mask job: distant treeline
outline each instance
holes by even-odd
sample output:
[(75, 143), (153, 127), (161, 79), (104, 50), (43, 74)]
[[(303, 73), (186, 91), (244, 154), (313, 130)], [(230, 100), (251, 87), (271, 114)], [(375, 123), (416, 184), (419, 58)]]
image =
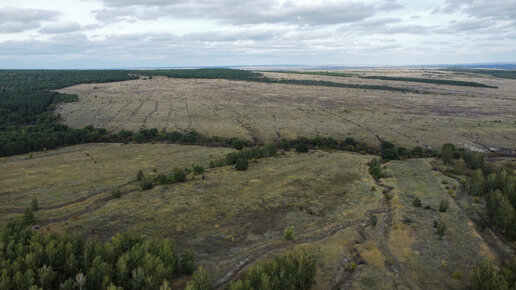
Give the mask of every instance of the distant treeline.
[(355, 74), (351, 73), (335, 72), (327, 71), (269, 71), (272, 72), (277, 72), (289, 74), (294, 74), (309, 75), (324, 76), (343, 77), (351, 77), (356, 76)]
[(457, 72), (460, 73), (465, 73), (480, 74), (487, 75), (498, 78), (512, 79), (516, 79), (516, 70), (508, 70), (498, 69), (494, 70), (486, 69), (476, 69), (456, 68), (450, 68), (446, 70)]
[(475, 82), (462, 81), (452, 80), (432, 79), (422, 78), (400, 77), (382, 76), (362, 76), (359, 78), (368, 79), (375, 79), (382, 80), (397, 81), (412, 82), (427, 83), (444, 85), (465, 86), (471, 87), (494, 88), (498, 88), (495, 86), (491, 86)]
[(190, 78), (213, 79), (223, 79), (270, 83), (314, 86), (335, 87), (359, 89), (381, 90), (403, 92), (410, 92), (417, 93), (418, 91), (413, 89), (394, 87), (383, 85), (374, 85), (352, 84), (341, 83), (328, 81), (314, 80), (277, 79), (265, 77), (263, 74), (256, 72), (242, 70), (218, 68), (207, 68), (205, 69), (196, 69), (190, 70), (186, 69), (164, 70), (134, 71), (132, 73), (151, 77), (154, 76), (162, 76), (174, 78)]

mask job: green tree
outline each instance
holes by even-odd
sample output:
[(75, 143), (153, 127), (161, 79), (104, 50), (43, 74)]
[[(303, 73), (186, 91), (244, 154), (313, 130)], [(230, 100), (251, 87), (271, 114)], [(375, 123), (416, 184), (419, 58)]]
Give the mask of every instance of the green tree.
[(413, 206), (417, 207), (421, 207), (422, 205), (422, 203), (420, 199), (416, 197), (413, 201), (413, 203), (412, 201)]
[(470, 194), (478, 196), (478, 195), (482, 195), (484, 192), (486, 187), (486, 183), (485, 178), (483, 172), (479, 169), (473, 173), (473, 174), (471, 178), (469, 190)]
[(187, 282), (185, 290), (212, 290), (213, 288), (212, 283), (207, 271), (206, 271), (201, 265), (193, 275), (191, 280)]
[(201, 165), (195, 165), (194, 164), (193, 169), (194, 174), (204, 174), (205, 170), (203, 166)]
[(446, 212), (449, 206), (449, 200), (447, 198), (443, 198), (440, 202), (439, 208), (439, 212)]
[(309, 146), (307, 144), (303, 143), (298, 143), (295, 148), (296, 150), (296, 152), (301, 153), (307, 153), (309, 150)]
[(39, 210), (39, 206), (38, 202), (36, 198), (33, 198), (31, 202), (31, 208), (34, 213), (36, 211)]

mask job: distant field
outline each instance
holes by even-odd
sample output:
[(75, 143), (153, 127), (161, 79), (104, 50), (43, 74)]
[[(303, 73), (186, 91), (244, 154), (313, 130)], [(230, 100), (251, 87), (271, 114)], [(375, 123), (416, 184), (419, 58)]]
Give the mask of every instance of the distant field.
[[(378, 142), (377, 136), (407, 147), (420, 146), (436, 149), (448, 141), (471, 149), (485, 151), (491, 148), (516, 148), (515, 116), (516, 112), (516, 81), (468, 74), (457, 75), (453, 72), (423, 69), (402, 70), (363, 70), (343, 72), (357, 76), (344, 78), (325, 75), (298, 74), (275, 72), (263, 72), (265, 76), (273, 79), (326, 81), (334, 83), (393, 86), (420, 91), (420, 94), (389, 91), (281, 84), (212, 79), (179, 79), (158, 77), (106, 84), (84, 84), (62, 89), (61, 92), (79, 94), (79, 102), (60, 105), (57, 111), (65, 123), (73, 127), (80, 127), (91, 124), (116, 132), (121, 129), (154, 128), (180, 131), (195, 130), (206, 136), (239, 137), (260, 142), (304, 136), (312, 137), (318, 135), (343, 139), (350, 136), (374, 145)], [(364, 76), (386, 76), (402, 78), (435, 78), (456, 81), (475, 82), (498, 87), (498, 89), (454, 86), (441, 84), (365, 79)]]
[[(459, 269), (469, 278), (472, 266), (484, 258), (495, 260), (497, 255), (483, 239), (452, 199), (449, 211), (444, 214), (449, 230), (442, 241), (435, 235), (432, 223), (440, 214), (436, 209), (441, 198), (448, 194), (443, 179), (451, 186), (457, 186), (455, 181), (432, 170), (428, 159), (389, 162), (384, 170), (392, 176), (379, 184), (368, 175), (366, 163), (374, 156), (349, 153), (313, 151), (304, 155), (291, 152), (251, 163), (248, 171), (237, 171), (231, 166), (206, 170), (205, 179), (198, 176), (183, 183), (157, 187), (143, 192), (130, 183), (139, 167), (147, 174), (168, 172), (175, 167), (189, 167), (192, 163), (206, 164), (208, 160), (230, 150), (226, 149), (160, 144), (131, 145), (107, 144), (93, 144), (37, 153), (30, 160), (27, 155), (4, 158), (0, 163), (0, 179), (16, 181), (3, 184), (1, 195), (4, 201), (0, 215), (2, 223), (20, 214), (19, 210), (36, 196), (42, 208), (36, 215), (41, 232), (71, 230), (106, 239), (118, 232), (127, 232), (144, 237), (167, 237), (180, 249), (190, 248), (196, 252), (198, 263), (207, 267), (217, 285), (223, 285), (226, 272), (232, 277), (245, 270), (244, 266), (257, 260), (265, 260), (296, 247), (305, 247), (318, 252), (319, 260), (316, 289), (327, 289), (334, 286), (345, 287), (347, 282), (357, 289), (383, 288), (445, 287), (457, 288), (465, 286), (468, 280), (453, 280), (451, 274)], [(294, 226), (297, 238), (294, 242), (282, 240), (283, 230), (288, 226)], [(119, 199), (110, 199), (110, 190), (119, 185), (124, 195)], [(431, 210), (412, 207), (412, 199), (418, 196)], [(345, 271), (351, 261), (359, 265), (354, 272)], [(395, 196), (389, 203), (381, 193), (387, 191)]]

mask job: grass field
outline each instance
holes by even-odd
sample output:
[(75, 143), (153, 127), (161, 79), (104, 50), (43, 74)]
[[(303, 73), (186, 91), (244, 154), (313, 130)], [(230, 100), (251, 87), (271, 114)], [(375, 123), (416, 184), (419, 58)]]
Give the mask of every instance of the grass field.
[[(18, 214), (36, 196), (43, 208), (35, 213), (42, 233), (54, 231), (78, 231), (87, 236), (97, 236), (105, 240), (117, 232), (127, 232), (147, 238), (166, 237), (179, 249), (191, 248), (196, 253), (198, 263), (207, 267), (218, 287), (243, 271), (254, 261), (268, 259), (297, 247), (309, 248), (317, 253), (319, 260), (316, 289), (351, 287), (361, 289), (396, 288), (426, 289), (459, 288), (465, 286), (473, 266), (483, 258), (496, 260), (497, 256), (451, 197), (448, 212), (440, 213), (436, 210), (442, 197), (448, 195), (447, 187), (457, 186), (455, 181), (431, 169), (430, 160), (425, 159), (388, 162), (385, 170), (390, 176), (379, 184), (369, 176), (367, 163), (373, 156), (350, 153), (313, 151), (304, 155), (292, 152), (251, 162), (248, 171), (237, 171), (230, 166), (206, 170), (205, 177), (189, 175), (186, 183), (158, 186), (148, 191), (140, 191), (132, 181), (137, 170), (141, 168), (147, 174), (169, 172), (175, 167), (190, 167), (193, 163), (206, 165), (210, 159), (232, 150), (194, 146), (159, 144), (131, 145), (109, 144), (91, 144), (38, 153), (5, 158), (0, 161), (0, 178), (11, 181), (3, 186), (1, 194), (3, 201), (0, 219), (3, 223)], [(432, 223), (441, 214), (447, 222), (448, 230), (442, 239), (436, 235)], [(293, 225), (296, 235), (295, 241), (284, 241), (283, 230)], [(432, 209), (415, 208), (411, 203), (416, 196)], [(111, 190), (120, 186), (124, 195), (119, 199), (111, 199)], [(465, 280), (452, 279), (452, 273), (459, 270), (464, 274)], [(389, 201), (381, 193), (389, 189), (395, 198)], [(350, 269), (351, 262), (358, 264), (355, 270)]]
[[(62, 92), (79, 94), (79, 102), (63, 104), (57, 109), (66, 124), (77, 127), (93, 124), (115, 132), (121, 129), (165, 128), (169, 131), (195, 130), (206, 136), (240, 137), (250, 140), (265, 142), (282, 138), (289, 139), (299, 136), (312, 137), (318, 135), (343, 139), (350, 136), (370, 144), (377, 144), (378, 137), (393, 141), (402, 146), (410, 147), (418, 145), (429, 148), (436, 148), (447, 142), (480, 151), (501, 148), (515, 149), (516, 81), (479, 75), (459, 74), (454, 72), (423, 69), (405, 70), (373, 70), (349, 71), (357, 76), (342, 77), (274, 72), (263, 72), (266, 77), (273, 78), (317, 80), (355, 84), (387, 85), (418, 90), (419, 94), (387, 91), (277, 84), (211, 79), (169, 79), (160, 77), (105, 84), (85, 84), (62, 89)], [(499, 88), (481, 88), (370, 79), (363, 79), (362, 76), (413, 77), (477, 82)]]

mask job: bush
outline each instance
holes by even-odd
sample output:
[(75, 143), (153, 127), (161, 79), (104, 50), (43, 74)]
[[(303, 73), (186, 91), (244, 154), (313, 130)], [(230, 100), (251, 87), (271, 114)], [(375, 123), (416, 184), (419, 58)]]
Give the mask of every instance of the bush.
[(149, 190), (153, 188), (154, 186), (153, 182), (144, 178), (142, 178), (140, 182), (140, 189), (143, 190)]
[(185, 182), (186, 180), (186, 174), (181, 170), (176, 170), (174, 173), (174, 178), (175, 182)]
[(120, 198), (121, 196), (121, 192), (119, 188), (118, 188), (112, 191), (112, 197), (115, 198)]
[(382, 153), (382, 159), (387, 160), (385, 161), (395, 160), (399, 158), (399, 155), (397, 150), (393, 148), (388, 148), (390, 149), (385, 149)]
[(193, 170), (194, 174), (198, 175), (199, 174), (204, 174), (205, 171), (203, 166), (201, 165), (195, 165), (194, 167), (193, 165)]
[(351, 271), (355, 271), (357, 266), (357, 265), (353, 260), (351, 263), (350, 261), (349, 268)]
[(446, 212), (449, 206), (449, 200), (445, 198), (440, 201), (439, 210), (439, 212)]
[(238, 159), (235, 165), (236, 170), (247, 170), (248, 168), (249, 164), (248, 160), (240, 159)]
[(296, 238), (295, 235), (294, 227), (292, 226), (288, 226), (284, 231), (283, 238), (286, 240), (294, 240)]
[(436, 229), (436, 234), (440, 237), (444, 236), (445, 232), (447, 229), (446, 223), (445, 223), (444, 219), (441, 218), (439, 222), (437, 222)]
[(38, 202), (36, 198), (33, 198), (31, 202), (31, 207), (32, 211), (36, 211), (39, 210), (39, 206)]
[(139, 170), (136, 176), (137, 181), (141, 181), (144, 177), (144, 174), (142, 170)]
[(295, 148), (297, 153), (307, 153), (309, 150), (309, 146), (307, 144), (303, 143), (298, 143), (300, 144), (297, 144)]
[(452, 278), (457, 280), (461, 280), (463, 279), (463, 275), (461, 271), (459, 270), (457, 270), (453, 273)]
[(243, 149), (244, 145), (244, 144), (241, 140), (237, 138), (233, 138), (231, 144), (231, 145), (234, 149), (241, 150)]
[(290, 142), (284, 139), (282, 139), (280, 143), (280, 148), (284, 150), (285, 151), (291, 150), (290, 149), (291, 147)]
[(422, 203), (420, 199), (416, 197), (413, 201), (413, 203), (412, 201), (413, 206), (418, 207), (422, 207)]

